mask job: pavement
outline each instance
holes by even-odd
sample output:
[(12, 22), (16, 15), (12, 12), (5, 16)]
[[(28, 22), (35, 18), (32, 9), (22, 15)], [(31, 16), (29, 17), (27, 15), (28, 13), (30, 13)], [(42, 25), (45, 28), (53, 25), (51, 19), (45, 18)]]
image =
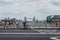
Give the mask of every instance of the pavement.
[(60, 33), (56, 34), (57, 33), (48, 33), (50, 34), (44, 33), (0, 33), (0, 37), (58, 37), (59, 36), (60, 38)]
[(0, 30), (0, 37), (34, 37), (32, 36), (37, 37), (51, 37), (52, 35), (52, 37), (56, 36), (60, 36), (60, 30), (9, 30), (3, 29), (5, 30)]

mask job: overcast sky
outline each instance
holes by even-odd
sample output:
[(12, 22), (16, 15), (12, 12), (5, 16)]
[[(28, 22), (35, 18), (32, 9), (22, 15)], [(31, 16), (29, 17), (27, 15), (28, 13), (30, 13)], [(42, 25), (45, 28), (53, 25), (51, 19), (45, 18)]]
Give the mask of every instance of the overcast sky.
[(37, 18), (35, 19), (43, 20), (47, 17), (45, 16), (52, 15), (60, 15), (60, 0), (0, 0), (0, 18), (10, 17), (11, 18), (23, 19), (25, 15), (27, 18), (31, 18), (35, 16)]

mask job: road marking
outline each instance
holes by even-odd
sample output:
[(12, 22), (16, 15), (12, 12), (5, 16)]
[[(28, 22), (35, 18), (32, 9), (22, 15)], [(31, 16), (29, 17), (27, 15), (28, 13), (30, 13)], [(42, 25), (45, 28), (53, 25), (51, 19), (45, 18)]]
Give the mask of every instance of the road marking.
[(60, 39), (57, 39), (60, 37), (52, 37), (49, 39), (56, 40), (60, 40)]

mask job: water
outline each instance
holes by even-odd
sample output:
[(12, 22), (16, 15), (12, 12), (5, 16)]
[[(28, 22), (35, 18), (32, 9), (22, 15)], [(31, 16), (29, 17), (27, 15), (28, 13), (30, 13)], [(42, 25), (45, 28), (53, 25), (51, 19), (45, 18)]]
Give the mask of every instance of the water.
[(53, 40), (48, 37), (0, 37), (0, 40)]

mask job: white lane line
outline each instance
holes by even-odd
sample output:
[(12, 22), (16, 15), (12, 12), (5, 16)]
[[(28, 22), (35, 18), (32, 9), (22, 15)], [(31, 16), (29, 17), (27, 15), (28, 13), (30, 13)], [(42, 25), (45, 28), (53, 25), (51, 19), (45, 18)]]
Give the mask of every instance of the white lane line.
[(52, 37), (49, 39), (56, 40), (60, 40), (60, 39), (57, 39), (60, 37)]
[(49, 39), (53, 39), (54, 40), (58, 38), (56, 37), (52, 37)]

